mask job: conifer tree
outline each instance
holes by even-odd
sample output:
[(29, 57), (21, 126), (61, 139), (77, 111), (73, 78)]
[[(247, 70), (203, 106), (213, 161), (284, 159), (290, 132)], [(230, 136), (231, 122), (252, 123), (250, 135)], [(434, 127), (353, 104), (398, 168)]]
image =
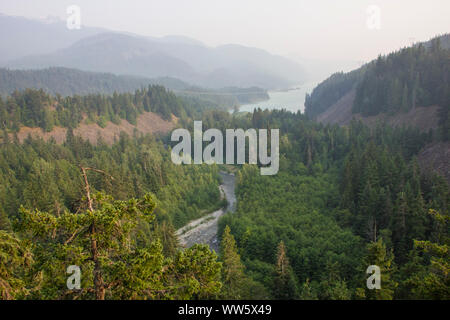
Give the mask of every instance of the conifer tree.
[[(167, 299), (185, 299), (213, 296), (220, 291), (220, 264), (217, 260), (217, 256), (205, 246), (195, 246), (185, 251), (179, 251), (173, 259), (164, 257), (160, 240), (153, 241), (148, 247), (138, 247), (134, 235), (139, 222), (150, 223), (156, 218), (154, 213), (155, 203), (149, 193), (141, 199), (117, 200), (103, 193), (91, 194), (86, 172), (90, 170), (104, 172), (96, 169), (81, 167), (85, 183), (87, 208), (77, 213), (66, 211), (57, 215), (51, 213), (21, 208), (21, 219), (18, 226), (21, 231), (36, 242), (34, 249), (36, 262), (30, 272), (43, 274), (41, 285), (29, 292), (31, 298), (52, 299)], [(80, 289), (66, 289), (66, 268), (70, 265), (78, 265), (83, 273)]]
[[(372, 242), (367, 245), (367, 253), (363, 265), (364, 273), (368, 266), (375, 265), (380, 268), (381, 278), (381, 289), (369, 289), (366, 287), (358, 289), (357, 294), (358, 297), (373, 300), (392, 300), (394, 297), (395, 290), (398, 284), (393, 278), (396, 268), (394, 264), (394, 255), (392, 251), (387, 249), (381, 237), (376, 242)], [(370, 275), (365, 274), (366, 278)]]
[(0, 230), (11, 231), (12, 231), (11, 224), (9, 219), (5, 212), (3, 211), (1, 207), (0, 208)]
[(317, 295), (311, 286), (309, 278), (308, 280), (307, 278), (302, 287), (301, 293), (299, 298), (301, 299), (299, 300), (318, 300)]
[(425, 272), (412, 275), (410, 280), (413, 284), (413, 288), (412, 290), (416, 298), (421, 299), (437, 299), (450, 300), (450, 249), (450, 238), (448, 235), (448, 228), (449, 216), (440, 213), (432, 209), (430, 209), (429, 213), (436, 221), (440, 230), (438, 237), (437, 242), (432, 242), (428, 240), (424, 241), (415, 240), (414, 245), (416, 249), (421, 251), (430, 256), (430, 262)]
[(165, 256), (172, 257), (176, 254), (179, 246), (175, 228), (174, 228), (172, 222), (164, 220), (160, 224), (155, 220), (155, 232), (156, 236), (160, 238), (163, 245), (163, 252)]
[(240, 258), (234, 237), (231, 233), (229, 226), (226, 226), (223, 233), (221, 243), (221, 259), (223, 262), (223, 269), (222, 274), (223, 288), (222, 293), (226, 299), (241, 299), (241, 290), (244, 277), (244, 266)]
[(338, 271), (340, 265), (336, 262), (334, 263), (330, 261), (327, 263), (325, 275), (326, 275), (326, 279), (320, 282), (320, 299), (329, 300), (349, 300), (351, 297), (351, 293), (347, 286), (346, 282), (342, 280)]
[(27, 276), (27, 267), (33, 262), (33, 258), (29, 246), (26, 242), (19, 239), (12, 233), (0, 230), (0, 300), (8, 300), (24, 298), (27, 293), (27, 289), (25, 279)]
[(274, 287), (274, 295), (277, 299), (281, 299), (285, 300), (298, 298), (298, 289), (295, 277), (289, 263), (289, 260), (287, 256), (286, 248), (283, 241), (281, 241), (278, 246), (277, 251), (275, 270)]

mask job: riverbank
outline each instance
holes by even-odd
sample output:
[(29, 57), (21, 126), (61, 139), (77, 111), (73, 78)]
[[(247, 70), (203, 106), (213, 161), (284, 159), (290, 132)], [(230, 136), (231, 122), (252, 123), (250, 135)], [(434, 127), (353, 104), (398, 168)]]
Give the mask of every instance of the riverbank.
[(189, 223), (182, 228), (178, 229), (176, 233), (179, 239), (181, 246), (187, 248), (197, 243), (202, 244), (208, 244), (212, 250), (219, 251), (219, 242), (217, 237), (218, 227), (218, 222), (221, 216), (222, 216), (228, 212), (234, 212), (236, 204), (235, 189), (235, 177), (233, 173), (220, 172), (223, 182), (219, 187), (222, 197), (226, 198), (228, 203), (226, 208), (222, 208)]

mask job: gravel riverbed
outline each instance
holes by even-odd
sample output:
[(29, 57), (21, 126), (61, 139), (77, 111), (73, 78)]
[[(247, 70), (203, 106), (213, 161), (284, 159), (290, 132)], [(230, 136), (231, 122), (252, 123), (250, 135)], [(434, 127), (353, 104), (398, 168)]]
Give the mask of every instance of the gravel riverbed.
[(222, 197), (225, 196), (228, 202), (227, 207), (218, 210), (204, 216), (189, 223), (185, 226), (177, 230), (177, 234), (181, 245), (182, 246), (187, 248), (197, 243), (202, 244), (208, 244), (212, 250), (218, 252), (219, 246), (219, 242), (217, 237), (218, 227), (218, 222), (220, 217), (228, 212), (234, 212), (236, 204), (235, 189), (235, 176), (232, 174), (221, 172), (223, 183), (219, 186)]

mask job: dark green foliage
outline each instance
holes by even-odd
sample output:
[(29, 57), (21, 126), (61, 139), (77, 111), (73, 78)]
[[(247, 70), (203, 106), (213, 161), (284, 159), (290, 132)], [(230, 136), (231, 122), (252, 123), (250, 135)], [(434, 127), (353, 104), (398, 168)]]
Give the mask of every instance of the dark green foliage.
[[(387, 269), (394, 284), (382, 293), (378, 293), (376, 298), (387, 299), (401, 297), (407, 285), (404, 274), (400, 273), (412, 261), (411, 254), (416, 239), (428, 239), (434, 231), (433, 223), (426, 213), (428, 209), (435, 207), (444, 212), (448, 212), (449, 194), (448, 186), (442, 178), (422, 174), (414, 157), (430, 139), (428, 135), (412, 129), (394, 129), (381, 124), (372, 129), (353, 121), (348, 128), (321, 125), (308, 121), (301, 115), (278, 111), (269, 112), (257, 110), (251, 115), (232, 118), (223, 117), (216, 125), (225, 123), (229, 126), (250, 127), (278, 127), (282, 133), (280, 140), (280, 170), (276, 176), (261, 176), (256, 166), (244, 165), (237, 176), (237, 193), (238, 203), (236, 213), (221, 218), (219, 231), (229, 224), (248, 274), (263, 285), (275, 297), (285, 299), (296, 297), (303, 299), (347, 299), (361, 297), (360, 288), (365, 286), (367, 262), (365, 246), (383, 237), (382, 249), (373, 244), (369, 251), (376, 251), (384, 261), (381, 252), (385, 251), (386, 263), (395, 263), (399, 268)], [(274, 258), (281, 240), (285, 245), (288, 259), (293, 271), (292, 277), (286, 274), (282, 277), (276, 271)], [(419, 269), (426, 266), (426, 261), (421, 261), (418, 266), (409, 268)], [(374, 292), (361, 295), (367, 298), (375, 298)], [(214, 127), (214, 117), (207, 122)]]
[[(431, 209), (429, 212), (436, 224), (435, 240), (414, 241), (414, 246), (417, 251), (422, 252), (429, 262), (423, 267), (419, 258), (415, 256), (407, 266), (415, 269), (414, 272), (405, 273), (409, 276), (405, 283), (411, 291), (409, 297), (414, 297), (422, 299), (435, 299), (446, 300), (450, 299), (450, 281), (448, 276), (450, 269), (450, 254), (449, 250), (450, 242), (450, 238), (448, 234), (448, 227), (449, 217), (447, 214), (443, 215), (436, 211)], [(417, 254), (415, 250), (413, 254)]]
[(2, 210), (0, 210), (0, 230), (11, 231), (11, 224), (8, 217), (4, 211)]
[[(296, 298), (296, 282), (302, 283), (308, 279), (321, 279), (325, 274), (325, 266), (329, 260), (339, 262), (340, 267), (337, 271), (342, 278), (349, 279), (353, 274), (361, 252), (361, 244), (357, 237), (353, 236), (350, 231), (341, 229), (334, 220), (326, 207), (326, 198), (336, 198), (336, 191), (329, 182), (327, 176), (311, 177), (292, 175), (280, 172), (276, 177), (261, 177), (257, 168), (245, 167), (239, 176), (237, 213), (223, 217), (220, 225), (227, 224), (231, 226), (238, 243), (250, 273), (259, 281), (272, 289), (272, 295), (281, 298)], [(276, 265), (277, 245), (281, 240), (285, 243), (290, 263), (294, 277), (288, 272), (271, 279), (276, 272), (271, 266), (271, 272), (265, 272), (262, 262), (272, 265)], [(292, 288), (287, 292), (278, 290), (279, 282), (283, 283), (285, 287)], [(273, 286), (274, 280), (277, 285)]]
[[(407, 112), (417, 107), (439, 106), (439, 138), (447, 142), (449, 138), (450, 80), (450, 49), (447, 44), (449, 36), (445, 35), (433, 39), (426, 43), (403, 49), (386, 56), (382, 56), (358, 69), (347, 73), (338, 73), (325, 80), (314, 89), (311, 95), (306, 95), (305, 106), (305, 113), (312, 119), (325, 111), (351, 90), (355, 88), (355, 97), (352, 108), (352, 112), (361, 114), (365, 116), (372, 116), (384, 113), (391, 115)], [(441, 39), (446, 43), (441, 45)]]
[[(404, 161), (415, 151), (409, 152), (407, 144), (403, 143), (403, 155), (400, 148), (389, 148), (389, 144), (379, 145), (373, 140), (363, 146), (353, 146), (344, 164), (340, 190), (342, 195), (341, 202), (341, 207), (349, 210), (352, 214), (352, 221), (340, 220), (346, 225), (351, 225), (354, 233), (369, 241), (374, 241), (380, 233), (389, 237), (384, 240), (390, 243), (394, 249), (397, 262), (404, 261), (413, 245), (413, 239), (424, 239), (431, 230), (432, 226), (430, 219), (426, 214), (427, 208), (435, 207), (446, 210), (449, 199), (449, 190), (445, 183), (441, 183), (439, 178), (435, 177), (430, 179), (420, 175), (420, 170), (414, 159), (410, 162)], [(441, 185), (439, 189), (432, 185)], [(430, 189), (435, 191), (430, 193)]]
[(220, 298), (225, 299), (239, 300), (240, 299), (267, 299), (269, 295), (265, 287), (250, 277), (244, 272), (245, 267), (240, 258), (234, 237), (230, 232), (230, 228), (227, 226), (224, 231), (220, 245), (222, 266), (222, 282), (223, 286), (221, 292)]
[(242, 299), (241, 293), (242, 295), (241, 289), (243, 288), (244, 270), (244, 266), (241, 261), (239, 253), (237, 251), (236, 243), (233, 236), (230, 233), (230, 228), (226, 225), (221, 241), (221, 259), (223, 262), (223, 271), (222, 275), (223, 279), (222, 281), (224, 286), (222, 292), (224, 299)]
[[(177, 251), (175, 257), (165, 257), (160, 240), (156, 239), (149, 246), (141, 247), (133, 235), (139, 223), (151, 223), (155, 216), (153, 212), (155, 204), (149, 194), (140, 199), (132, 199), (125, 201), (114, 200), (101, 192), (88, 199), (88, 207), (81, 212), (73, 213), (67, 211), (56, 216), (51, 213), (21, 208), (21, 219), (17, 229), (23, 236), (33, 241), (33, 260), (28, 269), (29, 273), (35, 275), (36, 282), (17, 283), (8, 269), (0, 265), (0, 272), (5, 273), (6, 286), (0, 285), (0, 292), (7, 298), (14, 298), (16, 294), (14, 286), (26, 289), (24, 297), (35, 299), (174, 299), (207, 298), (216, 295), (220, 289), (220, 264), (217, 260), (217, 256), (206, 247), (197, 245), (183, 252)], [(18, 241), (11, 238), (5, 240), (1, 230), (0, 235), (0, 254), (10, 251), (11, 261), (19, 271), (27, 254), (21, 260), (14, 250), (18, 251)], [(82, 285), (80, 289), (68, 289), (65, 285), (66, 267), (70, 265), (78, 265), (82, 271)]]
[(26, 286), (26, 280), (29, 280), (27, 269), (33, 261), (28, 242), (19, 239), (13, 234), (0, 229), (0, 300), (8, 300), (24, 298), (28, 293)]
[(406, 112), (418, 106), (425, 106), (437, 105), (447, 109), (450, 105), (450, 49), (445, 49), (440, 46), (439, 37), (431, 42), (431, 48), (427, 49), (422, 45), (403, 49), (398, 52), (392, 53), (384, 57), (380, 57), (375, 61), (369, 64), (360, 83), (358, 83), (353, 109), (353, 113), (360, 113), (366, 116), (376, 115), (383, 112), (394, 114), (398, 112)]
[(286, 248), (283, 241), (278, 244), (277, 252), (275, 269), (273, 289), (275, 298), (280, 299), (286, 300), (291, 299), (295, 299), (298, 297), (298, 293), (297, 282), (290, 265), (288, 257), (287, 258)]
[[(218, 170), (216, 166), (176, 166), (171, 161), (169, 152), (162, 143), (151, 137), (132, 139), (123, 134), (118, 142), (111, 146), (102, 144), (95, 146), (77, 137), (70, 137), (64, 145), (57, 145), (53, 143), (30, 139), (25, 141), (22, 145), (12, 143), (0, 145), (0, 176), (2, 180), (0, 198), (0, 208), (11, 218), (17, 217), (18, 207), (23, 206), (56, 213), (67, 209), (73, 212), (79, 210), (83, 189), (82, 179), (77, 165), (82, 164), (89, 167), (100, 168), (115, 178), (114, 179), (95, 173), (89, 173), (93, 190), (102, 190), (118, 199), (127, 199), (131, 197), (140, 197), (149, 191), (155, 194), (157, 203), (156, 214), (160, 222), (166, 220), (178, 228), (208, 211), (216, 208), (220, 200), (220, 195), (217, 187), (219, 179)], [(169, 229), (161, 224), (159, 228)]]
[[(381, 279), (380, 284), (381, 288), (376, 290), (369, 290), (366, 286), (363, 288), (358, 288), (356, 294), (357, 297), (371, 300), (392, 300), (394, 297), (394, 293), (398, 285), (396, 281), (391, 278), (396, 269), (394, 262), (394, 256), (392, 250), (387, 249), (381, 237), (376, 241), (372, 242), (367, 245), (367, 252), (362, 264), (362, 270), (371, 265), (379, 266)], [(365, 282), (363, 278), (361, 283)]]
[[(92, 172), (88, 174), (92, 190), (112, 195), (116, 200), (99, 200), (95, 210), (107, 218), (111, 212), (120, 212), (130, 198), (143, 198), (149, 191), (156, 206), (154, 223), (138, 219), (126, 234), (132, 241), (131, 250), (118, 248), (121, 238), (113, 239), (108, 227), (103, 238), (111, 240), (104, 250), (116, 250), (123, 259), (123, 264), (111, 256), (111, 268), (103, 270), (107, 283), (125, 279), (115, 290), (107, 291), (107, 298), (222, 298), (335, 299), (365, 298), (370, 299), (414, 298), (438, 299), (447, 297), (445, 277), (448, 267), (448, 227), (431, 219), (428, 209), (435, 209), (443, 216), (448, 216), (450, 194), (447, 183), (441, 178), (423, 174), (414, 157), (432, 138), (415, 130), (378, 125), (371, 129), (354, 120), (348, 127), (326, 126), (308, 120), (305, 115), (278, 110), (256, 110), (252, 113), (234, 115), (218, 110), (208, 110), (192, 101), (192, 105), (181, 109), (187, 116), (180, 119), (181, 126), (192, 128), (192, 120), (203, 120), (203, 129), (258, 128), (280, 128), (280, 171), (275, 176), (261, 176), (257, 165), (238, 166), (236, 193), (238, 202), (236, 212), (222, 217), (219, 224), (219, 237), (223, 237), (221, 257), (223, 273), (215, 255), (204, 246), (195, 246), (184, 251), (178, 251), (174, 230), (220, 206), (218, 166), (177, 166), (171, 163), (167, 137), (130, 137), (124, 134), (110, 147), (100, 141), (96, 146), (75, 136), (70, 125), (64, 145), (28, 138), (20, 145), (16, 138), (4, 139), (0, 151), (0, 228), (7, 229), (10, 221), (31, 226), (16, 235), (9, 233), (0, 240), (7, 252), (21, 248), (23, 239), (38, 237), (35, 231), (44, 230), (45, 236), (37, 240), (32, 252), (36, 262), (32, 269), (22, 268), (23, 261), (15, 259), (16, 272), (8, 270), (8, 298), (37, 297), (62, 297), (64, 293), (56, 284), (63, 280), (64, 263), (68, 257), (84, 264), (89, 275), (93, 265), (87, 261), (85, 239), (74, 243), (75, 247), (61, 245), (72, 231), (69, 222), (77, 216), (89, 217), (83, 197), (84, 187), (78, 166), (100, 168), (109, 175)], [(115, 114), (134, 122), (141, 109), (139, 100), (127, 99), (145, 91), (142, 109), (146, 111), (163, 91), (150, 88), (134, 95), (116, 95), (95, 101), (96, 106), (105, 101), (121, 101)], [(382, 292), (365, 290), (366, 267), (377, 263), (382, 269)], [(37, 90), (17, 95), (38, 104), (47, 104), (46, 95)], [(40, 119), (15, 113), (10, 124), (20, 125), (25, 119), (39, 123)], [(406, 109), (407, 100), (409, 84), (401, 94)], [(92, 288), (93, 276), (84, 278), (86, 287)], [(45, 284), (42, 291), (33, 291), (35, 282)], [(165, 113), (164, 97), (157, 112)], [(37, 218), (42, 229), (31, 227)], [(20, 211), (25, 215), (17, 215), (21, 205), (28, 209)], [(5, 105), (17, 102), (11, 97)], [(416, 272), (416, 277), (409, 276), (409, 272)], [(91, 291), (83, 297), (92, 298)], [(98, 120), (98, 112), (91, 120)]]

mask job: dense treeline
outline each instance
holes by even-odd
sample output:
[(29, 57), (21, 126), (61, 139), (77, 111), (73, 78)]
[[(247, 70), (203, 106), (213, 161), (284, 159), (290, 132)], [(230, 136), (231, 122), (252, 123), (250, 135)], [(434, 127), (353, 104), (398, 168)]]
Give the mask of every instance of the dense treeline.
[(156, 213), (159, 222), (166, 221), (178, 228), (193, 219), (197, 218), (206, 211), (213, 210), (219, 205), (220, 197), (217, 187), (219, 179), (217, 168), (209, 166), (176, 166), (171, 161), (169, 152), (162, 142), (151, 137), (131, 138), (124, 134), (120, 136), (119, 141), (110, 147), (101, 142), (95, 146), (69, 133), (66, 142), (62, 145), (29, 138), (22, 145), (11, 141), (0, 146), (0, 175), (2, 182), (0, 186), (0, 213), (12, 219), (16, 218), (21, 205), (30, 208), (34, 208), (56, 214), (65, 210), (76, 212), (79, 208), (83, 192), (83, 182), (78, 165), (99, 168), (108, 173), (108, 176), (94, 173), (90, 177), (93, 191), (100, 190), (120, 200), (144, 196), (148, 191), (153, 193), (157, 204)]
[(341, 198), (341, 206), (351, 212), (351, 221), (345, 221), (346, 225), (351, 225), (354, 232), (367, 240), (376, 240), (378, 236), (382, 236), (394, 249), (396, 261), (405, 261), (408, 253), (412, 248), (413, 239), (423, 239), (430, 235), (432, 228), (431, 220), (427, 213), (429, 209), (436, 208), (446, 213), (448, 209), (448, 187), (443, 179), (431, 179), (427, 176), (421, 176), (419, 167), (415, 160), (407, 161), (398, 152), (383, 145), (377, 145), (373, 140), (366, 145), (352, 148), (345, 162), (340, 188)]
[[(238, 204), (236, 213), (224, 216), (220, 223), (221, 233), (228, 225), (236, 241), (248, 276), (264, 287), (258, 289), (273, 298), (336, 299), (365, 298), (370, 299), (415, 298), (449, 298), (449, 284), (444, 275), (449, 262), (448, 253), (435, 253), (448, 244), (448, 228), (428, 213), (437, 211), (442, 217), (448, 217), (450, 195), (448, 185), (442, 178), (421, 173), (414, 156), (432, 137), (412, 129), (393, 129), (383, 125), (372, 129), (354, 121), (348, 128), (324, 126), (305, 120), (304, 116), (280, 111), (268, 112), (256, 111), (252, 116), (233, 120), (250, 128), (258, 121), (264, 127), (277, 127), (281, 124), (283, 134), (280, 138), (280, 172), (274, 176), (261, 176), (255, 167), (245, 165), (238, 175), (237, 196)], [(382, 281), (384, 285), (378, 293), (365, 289), (365, 270), (371, 263), (382, 267)], [(290, 271), (282, 275), (277, 272), (281, 249), (288, 258)], [(437, 247), (424, 253), (423, 242)], [(439, 258), (442, 264), (439, 270), (433, 269), (434, 264)]]
[[(238, 104), (237, 98), (230, 93), (222, 95), (212, 92), (208, 95), (182, 94), (180, 98), (172, 92), (167, 90), (163, 86), (153, 85), (147, 88), (139, 89), (132, 93), (115, 93), (111, 95), (93, 94), (82, 96), (77, 95), (64, 97), (60, 95), (53, 96), (40, 89), (26, 89), (22, 91), (15, 91), (4, 99), (0, 98), (0, 127), (9, 131), (18, 131), (21, 126), (38, 127), (50, 132), (56, 125), (68, 128), (76, 128), (83, 120), (87, 123), (95, 123), (104, 128), (109, 121), (119, 124), (122, 118), (135, 125), (139, 114), (150, 111), (161, 115), (164, 120), (171, 120), (172, 115), (178, 117), (181, 126), (191, 119), (198, 118), (205, 112), (210, 110), (227, 109)], [(241, 95), (248, 95), (249, 89), (243, 89)], [(257, 95), (265, 95), (264, 91), (258, 91)]]
[(446, 107), (450, 106), (450, 49), (441, 48), (439, 37), (431, 42), (431, 46), (428, 50), (422, 44), (404, 49), (398, 52), (392, 53), (384, 57), (380, 57), (369, 65), (361, 81), (357, 86), (355, 99), (352, 111), (366, 116), (375, 115), (383, 112), (395, 114), (400, 111), (405, 112), (418, 106), (428, 106), (435, 105)]
[(186, 116), (181, 100), (171, 92), (160, 86), (151, 86), (146, 89), (135, 90), (134, 94), (126, 93), (119, 94), (115, 93), (111, 96), (96, 94), (81, 96), (62, 97), (58, 95), (54, 97), (41, 90), (27, 89), (21, 92), (16, 91), (4, 100), (0, 99), (0, 116), (4, 129), (19, 130), (20, 126), (39, 127), (50, 132), (54, 126), (58, 126), (76, 128), (85, 118), (89, 122), (96, 122), (102, 127), (106, 126), (107, 122), (119, 123), (122, 118), (135, 125), (138, 115), (145, 111), (151, 111), (161, 115), (165, 120), (170, 120), (172, 114), (178, 117)]

